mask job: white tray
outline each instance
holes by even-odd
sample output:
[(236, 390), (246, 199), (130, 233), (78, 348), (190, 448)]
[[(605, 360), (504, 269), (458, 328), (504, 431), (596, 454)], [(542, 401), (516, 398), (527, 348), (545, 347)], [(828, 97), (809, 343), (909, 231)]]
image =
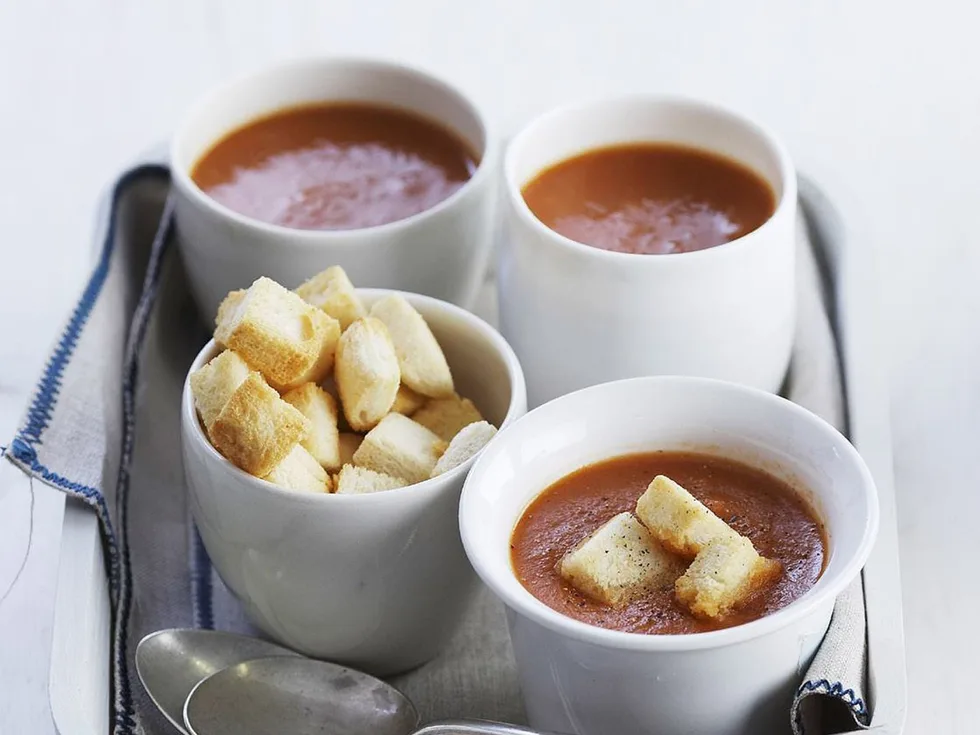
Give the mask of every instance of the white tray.
[(905, 725), (907, 693), (898, 536), (891, 441), (887, 376), (880, 362), (879, 333), (873, 295), (874, 272), (872, 251), (866, 230), (850, 209), (847, 220), (814, 181), (800, 176), (799, 191), (814, 247), (823, 261), (827, 286), (832, 299), (834, 324), (841, 355), (848, 423), (847, 434), (867, 463), (875, 479), (879, 495), (880, 523), (878, 539), (863, 572), (868, 636), (869, 697), (872, 707), (871, 732), (898, 735)]
[[(870, 466), (879, 490), (881, 521), (878, 541), (863, 572), (867, 614), (869, 655), (869, 697), (873, 711), (871, 731), (883, 735), (898, 735), (903, 730), (906, 708), (905, 656), (898, 560), (899, 556), (886, 375), (881, 364), (873, 296), (867, 286), (874, 281), (871, 247), (851, 207), (845, 216), (812, 180), (800, 177), (800, 194), (814, 244), (825, 271), (828, 292), (833, 301), (835, 325), (843, 363), (849, 436)], [(109, 732), (109, 610), (97, 520), (87, 508), (69, 499), (65, 509), (49, 683), (51, 714), (60, 735), (89, 735)], [(485, 310), (492, 299), (481, 298), (476, 311)]]

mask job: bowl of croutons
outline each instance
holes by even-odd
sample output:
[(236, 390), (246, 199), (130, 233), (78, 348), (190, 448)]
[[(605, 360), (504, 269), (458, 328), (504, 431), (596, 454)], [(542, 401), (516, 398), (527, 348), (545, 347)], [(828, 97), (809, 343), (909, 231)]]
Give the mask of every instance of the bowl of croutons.
[(855, 449), (835, 428), (802, 407), (767, 392), (727, 382), (683, 376), (657, 376), (610, 382), (570, 393), (533, 410), (500, 432), (469, 472), (460, 501), (460, 525), (464, 547), (479, 576), (505, 605), (528, 719), (534, 728), (550, 732), (680, 735), (695, 733), (748, 735), (789, 731), (787, 714), (801, 677), (820, 646), (839, 596), (857, 578), (873, 546), (878, 526), (878, 503), (872, 475)]
[(346, 663), (380, 675), (408, 670), (434, 657), (454, 631), (476, 584), (459, 538), (458, 503), (463, 481), (476, 456), (498, 431), (526, 411), (525, 383), (519, 362), (505, 340), (487, 323), (459, 307), (425, 296), (378, 289), (355, 289), (341, 268), (333, 266), (292, 290), (263, 277), (247, 288), (229, 293), (216, 316), (214, 338), (202, 349), (189, 370), (182, 397), (182, 448), (191, 510), (213, 565), (256, 625), (278, 641), (305, 654)]

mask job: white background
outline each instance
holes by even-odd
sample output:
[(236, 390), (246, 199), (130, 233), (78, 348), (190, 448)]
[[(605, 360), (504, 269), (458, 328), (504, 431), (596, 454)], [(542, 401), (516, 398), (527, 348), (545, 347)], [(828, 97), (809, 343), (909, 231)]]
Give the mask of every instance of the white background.
[[(169, 134), (184, 109), (210, 85), (278, 59), (312, 53), (359, 53), (404, 59), (441, 74), (474, 95), (506, 134), (540, 111), (578, 97), (629, 91), (669, 91), (710, 98), (757, 116), (781, 132), (801, 168), (849, 189), (874, 237), (880, 283), (868, 283), (880, 304), (891, 386), (910, 681), (908, 733), (976, 732), (971, 697), (980, 643), (977, 627), (980, 500), (980, 336), (973, 317), (980, 313), (980, 49), (974, 5), (951, 2), (732, 0), (714, 2), (563, 0), (484, 1), (466, 0), (316, 0), (288, 2), (189, 0), (0, 0), (0, 424), (0, 437), (9, 437), (52, 339), (88, 272), (92, 208), (100, 190), (129, 159)], [(27, 507), (19, 498), (0, 497), (0, 509), (10, 520)]]

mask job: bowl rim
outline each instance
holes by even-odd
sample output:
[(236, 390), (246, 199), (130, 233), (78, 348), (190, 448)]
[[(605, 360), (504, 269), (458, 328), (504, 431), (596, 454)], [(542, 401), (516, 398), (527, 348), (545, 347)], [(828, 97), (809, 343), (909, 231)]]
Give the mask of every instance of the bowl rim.
[[(244, 482), (259, 491), (269, 492), (289, 502), (312, 503), (374, 503), (395, 502), (407, 493), (418, 494), (434, 492), (436, 488), (451, 484), (467, 474), (485, 447), (461, 464), (445, 473), (420, 482), (386, 491), (362, 494), (302, 493), (280, 487), (268, 481), (250, 474), (236, 466), (218, 452), (206, 437), (197, 414), (190, 385), (190, 375), (218, 353), (218, 346), (212, 337), (198, 352), (185, 374), (181, 396), (181, 430), (189, 440), (202, 448), (206, 461), (212, 462), (235, 481)], [(511, 384), (510, 397), (505, 415), (498, 432), (518, 419), (526, 411), (526, 385), (521, 365), (512, 348), (496, 329), (475, 314), (448, 302), (420, 294), (392, 289), (370, 288), (357, 288), (358, 295), (375, 299), (394, 294), (402, 295), (414, 306), (420, 303), (443, 311), (465, 322), (494, 348), (504, 361)]]
[[(568, 617), (546, 605), (522, 585), (511, 568), (507, 572), (517, 585), (501, 585), (499, 575), (485, 560), (471, 537), (470, 526), (480, 522), (474, 515), (476, 488), (497, 452), (507, 445), (510, 432), (501, 429), (492, 447), (481, 453), (465, 481), (460, 500), (460, 528), (463, 545), (470, 562), (482, 580), (509, 609), (564, 637), (606, 648), (646, 652), (677, 652), (721, 648), (774, 634), (804, 619), (822, 605), (836, 598), (861, 571), (875, 543), (879, 521), (879, 507), (875, 483), (868, 467), (850, 442), (825, 420), (786, 398), (761, 390), (722, 380), (684, 376), (648, 376), (614, 381), (585, 388), (565, 395), (532, 410), (510, 425), (508, 429), (530, 420), (542, 408), (583, 394), (617, 390), (624, 385), (642, 385), (656, 383), (672, 386), (685, 385), (694, 389), (719, 389), (751, 396), (750, 400), (769, 403), (794, 416), (794, 421), (805, 421), (817, 427), (854, 468), (860, 480), (865, 518), (860, 541), (851, 557), (843, 562), (829, 579), (826, 568), (812, 588), (788, 605), (760, 618), (727, 628), (691, 634), (644, 634), (607, 629)], [(512, 519), (511, 529), (516, 525), (527, 504)]]
[[(182, 116), (170, 139), (168, 157), (174, 184), (190, 199), (213, 215), (276, 238), (289, 237), (293, 246), (314, 247), (323, 245), (357, 247), (362, 245), (361, 238), (394, 234), (448, 209), (477, 189), (493, 172), (500, 154), (500, 144), (487, 114), (471, 97), (446, 80), (420, 67), (383, 57), (351, 55), (315, 55), (295, 59), (264, 67), (236, 77), (214, 86), (198, 97)], [(323, 67), (354, 67), (381, 72), (408, 74), (433, 85), (462, 105), (479, 125), (484, 138), (480, 159), (472, 176), (447, 198), (426, 209), (401, 219), (379, 225), (341, 230), (323, 230), (294, 228), (267, 222), (242, 214), (213, 199), (196, 184), (190, 174), (194, 162), (182, 161), (178, 150), (195, 122), (208, 109), (239, 88), (254, 84), (270, 77), (285, 76)], [(212, 146), (225, 136), (254, 119), (288, 108), (270, 108), (266, 113), (231, 126), (211, 142)], [(428, 117), (432, 121), (456, 133), (440, 119)], [(324, 98), (322, 102), (341, 101)]]
[[(774, 131), (764, 124), (733, 109), (705, 99), (679, 94), (636, 93), (593, 97), (554, 108), (532, 119), (507, 141), (502, 164), (502, 178), (507, 200), (523, 225), (530, 228), (553, 247), (568, 250), (580, 257), (590, 257), (634, 267), (660, 268), (671, 266), (692, 265), (701, 259), (718, 258), (751, 246), (754, 241), (776, 227), (778, 222), (794, 215), (798, 193), (795, 168), (788, 150)], [(517, 148), (526, 144), (526, 139), (544, 127), (559, 122), (563, 118), (597, 108), (624, 104), (677, 107), (723, 118), (747, 130), (764, 142), (776, 159), (782, 183), (782, 189), (773, 212), (761, 226), (737, 238), (719, 245), (699, 250), (674, 253), (661, 253), (654, 255), (606, 250), (581, 243), (551, 229), (536, 216), (522, 196), (523, 183), (517, 181), (515, 175)], [(725, 156), (748, 168), (769, 183), (768, 179), (747, 163), (735, 157)], [(718, 153), (709, 147), (684, 143), (690, 147)], [(582, 152), (616, 144), (583, 147)]]

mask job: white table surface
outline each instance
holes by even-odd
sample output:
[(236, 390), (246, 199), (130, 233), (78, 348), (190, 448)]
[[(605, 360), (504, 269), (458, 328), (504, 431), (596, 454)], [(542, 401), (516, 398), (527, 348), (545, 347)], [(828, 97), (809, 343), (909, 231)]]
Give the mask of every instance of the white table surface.
[[(637, 90), (678, 92), (711, 98), (761, 117), (782, 133), (800, 167), (850, 190), (874, 236), (880, 278), (876, 288), (890, 377), (901, 539), (910, 693), (907, 733), (975, 733), (972, 678), (980, 653), (976, 622), (980, 451), (980, 332), (973, 329), (980, 306), (980, 242), (976, 220), (980, 199), (980, 52), (975, 5), (942, 0), (922, 4), (892, 0), (689, 2), (550, 0), (416, 0), (412, 2), (345, 0), (266, 3), (255, 0), (172, 0), (157, 2), (11, 0), (0, 3), (0, 296), (0, 439), (10, 437), (50, 344), (87, 274), (92, 208), (100, 190), (121, 166), (151, 143), (165, 137), (193, 99), (213, 83), (282, 58), (311, 53), (359, 53), (399, 58), (430, 68), (460, 85), (494, 113), (501, 131), (511, 131), (534, 114), (575, 97)], [(31, 488), (16, 478), (0, 485), (0, 732), (51, 732), (47, 687), (54, 581), (51, 561), (63, 507), (51, 490), (35, 483), (32, 527)]]

